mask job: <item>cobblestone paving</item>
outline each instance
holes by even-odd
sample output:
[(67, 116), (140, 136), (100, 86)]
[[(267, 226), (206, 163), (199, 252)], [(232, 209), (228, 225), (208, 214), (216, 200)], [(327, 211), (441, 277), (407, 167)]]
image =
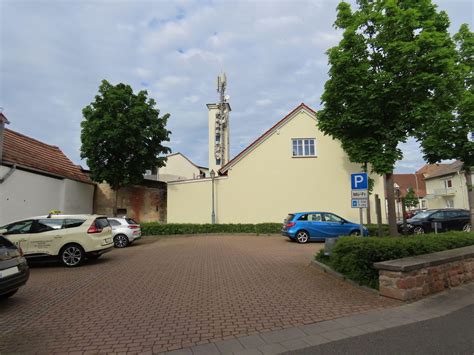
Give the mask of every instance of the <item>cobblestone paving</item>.
[(56, 265), (43, 265), (32, 267), (29, 283), (10, 299), (0, 304), (0, 354), (19, 353), (79, 353), (86, 354), (109, 353), (156, 353), (202, 344), (327, 320), (400, 304), (367, 292), (336, 279), (309, 265), (312, 255), (324, 245), (317, 243), (299, 245), (277, 236), (224, 236), (215, 235), (155, 239), (147, 238), (128, 248), (114, 251), (93, 262), (89, 262), (78, 268), (70, 269)]

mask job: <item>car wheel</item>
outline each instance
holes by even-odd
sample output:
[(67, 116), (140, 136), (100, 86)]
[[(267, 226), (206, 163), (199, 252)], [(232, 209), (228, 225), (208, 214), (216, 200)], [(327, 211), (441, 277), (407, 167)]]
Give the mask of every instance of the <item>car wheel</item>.
[(2, 295), (0, 295), (0, 299), (6, 299), (14, 295), (18, 290), (18, 289), (15, 290)]
[(60, 253), (60, 259), (63, 264), (68, 267), (74, 267), (79, 266), (82, 262), (84, 258), (84, 251), (81, 246), (80, 246), (76, 244), (69, 244), (62, 248), (61, 252)]
[(298, 231), (296, 235), (296, 241), (301, 244), (307, 243), (309, 240), (309, 233), (303, 230), (302, 231)]
[(462, 230), (465, 232), (471, 232), (471, 225), (470, 223), (466, 223), (463, 227)]
[(418, 226), (414, 228), (413, 231), (414, 234), (424, 234), (425, 232), (423, 228), (424, 227)]
[(352, 232), (348, 235), (351, 236), (360, 236), (360, 231), (358, 230), (353, 230), (355, 231), (350, 231)]
[(128, 247), (129, 243), (128, 237), (122, 234), (119, 234), (114, 237), (114, 243), (115, 247), (120, 248)]

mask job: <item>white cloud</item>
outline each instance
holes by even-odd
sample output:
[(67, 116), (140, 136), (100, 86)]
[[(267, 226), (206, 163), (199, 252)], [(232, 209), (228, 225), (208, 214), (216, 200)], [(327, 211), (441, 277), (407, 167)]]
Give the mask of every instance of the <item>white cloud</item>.
[[(3, 0), (1, 4), (1, 25), (0, 104), (12, 123), (10, 128), (60, 147), (74, 162), (79, 163), (81, 109), (93, 100), (102, 79), (130, 84), (136, 91), (146, 88), (162, 113), (171, 113), (168, 128), (173, 132), (171, 144), (173, 151), (182, 151), (199, 165), (207, 165), (207, 104), (217, 100), (215, 81), (218, 73), (225, 71), (228, 76), (228, 92), (231, 97), (231, 155), (235, 155), (302, 101), (318, 110), (328, 68), (325, 51), (337, 43), (341, 34), (332, 27), (337, 2), (333, 0), (261, 1), (203, 1), (197, 0), (153, 1), (95, 1), (77, 2), (53, 0), (43, 1), (25, 0), (21, 1)], [(437, 0), (441, 8), (446, 9), (456, 30), (462, 22), (472, 22), (472, 4), (470, 0)], [(402, 146), (407, 155), (400, 165), (400, 169), (410, 169), (422, 163), (419, 147), (409, 143)], [(262, 106), (266, 114), (260, 114)]]
[(268, 99), (258, 99), (260, 100), (256, 100), (256, 102), (255, 102), (257, 106), (267, 106), (271, 104), (272, 104), (272, 100)]

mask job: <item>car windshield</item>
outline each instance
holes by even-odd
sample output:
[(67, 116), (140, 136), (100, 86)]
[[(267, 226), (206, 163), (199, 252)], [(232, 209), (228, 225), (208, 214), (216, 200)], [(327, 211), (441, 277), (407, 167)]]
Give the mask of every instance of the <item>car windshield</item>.
[(416, 215), (411, 218), (412, 219), (416, 220), (421, 219), (422, 219), (426, 218), (432, 214), (432, 212), (424, 211), (425, 212), (420, 212), (416, 214)]

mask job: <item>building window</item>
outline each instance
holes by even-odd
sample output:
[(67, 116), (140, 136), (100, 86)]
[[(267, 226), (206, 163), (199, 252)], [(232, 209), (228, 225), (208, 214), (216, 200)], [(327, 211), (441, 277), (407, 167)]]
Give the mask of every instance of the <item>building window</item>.
[(293, 157), (299, 157), (316, 156), (315, 143), (315, 139), (313, 138), (310, 138), (306, 139), (293, 139), (292, 141), (292, 145)]
[(454, 208), (454, 203), (453, 199), (447, 199), (446, 202), (446, 207), (449, 208)]
[(445, 188), (451, 188), (452, 186), (452, 180), (444, 180), (445, 186)]

